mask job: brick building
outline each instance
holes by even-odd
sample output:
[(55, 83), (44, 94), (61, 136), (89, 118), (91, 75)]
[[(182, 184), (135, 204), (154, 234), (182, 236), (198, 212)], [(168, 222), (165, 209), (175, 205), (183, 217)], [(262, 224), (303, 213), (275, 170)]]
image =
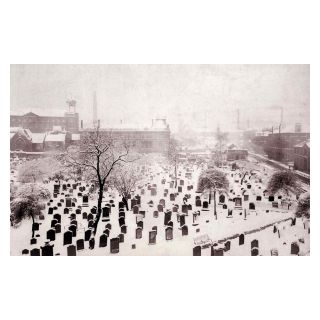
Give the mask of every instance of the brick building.
[(10, 115), (10, 127), (21, 127), (25, 129), (29, 129), (33, 133), (41, 133), (49, 131), (55, 126), (61, 126), (63, 129), (72, 133), (79, 133), (79, 114), (75, 112), (65, 112), (63, 116), (59, 117), (49, 116), (40, 116), (32, 112), (30, 112), (23, 115)]
[(265, 145), (264, 150), (270, 159), (283, 162), (294, 162), (294, 146), (300, 143), (309, 139), (310, 137), (310, 133), (293, 132), (295, 133), (277, 133), (269, 134)]
[(294, 169), (308, 173), (310, 173), (310, 142), (308, 141), (304, 141), (294, 146)]
[[(167, 124), (165, 119), (154, 119), (152, 122), (152, 126), (147, 128), (128, 127), (123, 125), (119, 127), (109, 128), (99, 128), (100, 132), (111, 135), (114, 140), (119, 142), (124, 141), (128, 142), (134, 151), (141, 153), (167, 153), (169, 148), (170, 134), (170, 130)], [(84, 129), (80, 132), (83, 134), (87, 132), (92, 132), (96, 129), (88, 128), (89, 129)]]

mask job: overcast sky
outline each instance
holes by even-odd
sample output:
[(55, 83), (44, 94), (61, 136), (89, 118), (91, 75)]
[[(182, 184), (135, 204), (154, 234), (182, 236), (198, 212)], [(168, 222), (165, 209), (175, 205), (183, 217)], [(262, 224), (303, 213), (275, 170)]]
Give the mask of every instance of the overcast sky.
[(304, 130), (309, 130), (309, 93), (310, 89), (308, 65), (11, 65), (11, 114), (22, 114), (32, 111), (37, 114), (62, 116), (67, 109), (66, 100), (70, 98), (77, 100), (77, 110), (87, 126), (92, 124), (93, 91), (97, 92), (98, 113), (102, 126), (115, 125), (120, 123), (150, 125), (153, 117), (166, 117), (172, 131), (189, 128), (196, 130), (215, 130), (218, 124), (225, 131), (236, 129), (237, 108), (240, 112), (240, 126), (245, 129), (248, 125), (257, 129), (280, 123), (280, 107), (283, 107), (284, 121), (288, 128), (292, 128), (295, 122), (301, 122)]

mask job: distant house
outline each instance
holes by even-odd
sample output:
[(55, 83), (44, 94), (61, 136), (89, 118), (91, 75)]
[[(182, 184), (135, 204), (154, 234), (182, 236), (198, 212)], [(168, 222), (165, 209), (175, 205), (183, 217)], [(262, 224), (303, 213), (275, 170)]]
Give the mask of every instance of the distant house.
[(35, 152), (43, 152), (44, 150), (44, 140), (45, 142), (46, 133), (32, 133), (32, 151)]
[(310, 142), (308, 141), (304, 141), (294, 146), (294, 169), (308, 173), (310, 173)]
[(10, 150), (13, 151), (32, 151), (32, 134), (30, 130), (28, 129), (24, 129), (21, 127), (11, 127), (10, 130)]
[(227, 149), (226, 152), (226, 157), (228, 161), (239, 160), (243, 160), (247, 159), (248, 155), (248, 150), (244, 149)]
[(70, 145), (72, 136), (71, 133), (63, 130), (58, 126), (54, 126), (52, 131), (48, 132), (45, 137), (44, 144), (44, 150), (46, 151), (59, 150), (63, 150), (69, 146)]

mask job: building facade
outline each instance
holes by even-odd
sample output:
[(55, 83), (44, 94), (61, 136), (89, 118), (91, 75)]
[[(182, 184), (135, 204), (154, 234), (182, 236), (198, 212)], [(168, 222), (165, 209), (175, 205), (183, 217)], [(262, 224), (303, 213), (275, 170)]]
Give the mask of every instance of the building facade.
[[(129, 144), (131, 149), (132, 150), (139, 153), (160, 153), (167, 154), (169, 149), (170, 135), (170, 131), (169, 127), (166, 123), (166, 119), (156, 119), (152, 121), (152, 126), (149, 128), (130, 128), (126, 127), (118, 128), (100, 128), (99, 131), (101, 134), (105, 134), (111, 137), (114, 141), (119, 142), (125, 142)], [(81, 130), (81, 135), (95, 131), (97, 129), (90, 128)]]
[(264, 150), (268, 156), (268, 158), (278, 161), (283, 162), (294, 162), (294, 146), (300, 143), (309, 139), (310, 137), (310, 133), (293, 132), (295, 133), (280, 133), (268, 134), (267, 141), (265, 145)]
[(66, 131), (73, 133), (79, 133), (79, 114), (75, 112), (65, 112), (64, 116), (60, 117), (46, 116), (40, 116), (32, 112), (30, 112), (24, 115), (10, 115), (10, 127), (21, 127), (25, 129), (29, 129), (33, 133), (41, 133), (49, 131), (55, 126), (59, 126)]
[(310, 173), (310, 145), (309, 141), (306, 141), (299, 144), (294, 147), (294, 169), (297, 170), (308, 173)]

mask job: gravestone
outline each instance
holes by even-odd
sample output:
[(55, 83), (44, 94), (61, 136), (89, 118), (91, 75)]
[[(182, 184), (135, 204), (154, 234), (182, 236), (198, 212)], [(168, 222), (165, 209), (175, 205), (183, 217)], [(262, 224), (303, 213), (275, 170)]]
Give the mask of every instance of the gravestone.
[(252, 202), (250, 202), (249, 205), (249, 210), (255, 210), (255, 204)]
[[(154, 211), (153, 213), (153, 217), (155, 218), (159, 218), (157, 217), (159, 216), (158, 211)], [(161, 212), (162, 212), (162, 211), (161, 210)]]
[(136, 230), (136, 239), (141, 239), (142, 237), (142, 228), (141, 227), (137, 227)]
[(159, 204), (161, 204), (164, 208), (165, 206), (165, 200), (164, 199), (160, 199)]
[[(87, 229), (85, 232), (85, 241), (89, 241), (91, 237), (92, 230), (91, 229)], [(72, 237), (72, 232), (71, 235)]]
[(23, 249), (22, 251), (22, 255), (26, 255), (29, 254), (29, 250), (27, 249)]
[(232, 215), (233, 211), (230, 209), (228, 209), (228, 213), (227, 218), (232, 218), (233, 216)]
[(35, 222), (34, 224), (33, 222), (32, 229), (34, 231), (39, 231), (39, 223)]
[(47, 231), (47, 239), (51, 241), (55, 241), (55, 234), (56, 234), (54, 229), (51, 229)]
[(99, 247), (106, 247), (107, 245), (108, 236), (106, 234), (102, 234), (99, 239)]
[(118, 235), (119, 241), (119, 243), (123, 243), (124, 241), (124, 235), (125, 234), (121, 233)]
[(137, 221), (137, 227), (141, 228), (142, 229), (143, 229), (143, 225), (144, 225), (143, 221), (139, 221), (138, 223)]
[(49, 207), (48, 209), (48, 213), (49, 215), (53, 214), (53, 207)]
[(273, 202), (274, 200), (274, 196), (270, 195), (268, 199), (270, 201), (268, 202)]
[(110, 235), (110, 230), (109, 229), (106, 229), (102, 232), (106, 235), (107, 235), (108, 238)]
[(278, 256), (279, 254), (278, 255), (278, 250), (274, 248), (272, 249), (271, 250), (271, 256)]
[(171, 193), (170, 196), (170, 201), (175, 201), (175, 194)]
[(77, 231), (77, 226), (73, 225), (70, 225), (68, 228), (68, 230), (72, 232), (72, 236), (75, 237), (76, 237)]
[(40, 249), (39, 248), (35, 248), (30, 251), (30, 256), (40, 256)]
[(184, 206), (183, 204), (181, 208), (182, 212), (182, 213), (186, 213), (187, 215), (188, 211), (188, 205), (184, 204)]
[(207, 201), (203, 201), (203, 206), (202, 210), (204, 211), (208, 211), (208, 202)]
[(211, 256), (224, 256), (224, 249), (222, 248), (215, 248), (213, 245), (211, 248)]
[(163, 212), (163, 205), (162, 204), (158, 204), (157, 208), (158, 210), (158, 212)]
[(182, 230), (181, 228), (182, 232), (182, 236), (187, 236), (188, 234), (188, 226), (187, 225), (183, 225)]
[(278, 208), (278, 202), (272, 202), (272, 208)]
[(95, 239), (93, 236), (91, 239), (90, 237), (89, 244), (89, 249), (92, 250), (94, 249), (95, 245)]
[(77, 220), (73, 220), (69, 223), (72, 225), (75, 225), (77, 228), (78, 224)]
[(261, 196), (257, 196), (256, 199), (256, 201), (261, 201), (262, 199), (262, 197)]
[(239, 239), (239, 245), (243, 245), (244, 243), (245, 238), (244, 234), (240, 234)]
[(236, 197), (235, 199), (234, 197), (235, 207), (242, 208), (242, 198), (238, 197)]
[(178, 186), (178, 193), (182, 193), (182, 187), (180, 186)]
[(151, 188), (151, 196), (156, 196), (157, 194), (156, 188)]
[(122, 225), (121, 227), (121, 231), (119, 231), (123, 234), (126, 234), (127, 232), (127, 226), (126, 225)]
[(192, 210), (192, 205), (190, 204), (188, 204), (188, 210)]
[(255, 247), (256, 248), (252, 248), (251, 251), (251, 256), (258, 256), (259, 254), (259, 249)]
[(53, 215), (53, 218), (57, 220), (58, 223), (61, 223), (61, 215), (57, 213)]
[(299, 246), (297, 242), (293, 242), (292, 244), (291, 242), (291, 254), (294, 255), (298, 255), (299, 253)]
[(135, 214), (139, 214), (139, 207), (140, 206), (136, 205), (134, 206), (133, 207), (133, 213)]
[(164, 220), (164, 225), (167, 225), (168, 223), (171, 219), (172, 213), (171, 211), (167, 211), (166, 213), (165, 211)]
[(255, 239), (251, 241), (251, 249), (256, 248), (260, 247), (259, 246), (259, 243), (257, 239)]
[(114, 254), (115, 253), (119, 253), (119, 242), (120, 242), (118, 237), (110, 239), (110, 253)]
[(185, 224), (185, 215), (180, 215), (180, 227), (184, 226)]
[(32, 238), (30, 241), (31, 246), (32, 245), (37, 244), (37, 239), (36, 238)]
[(69, 245), (67, 248), (67, 255), (70, 256), (76, 256), (76, 246), (73, 245)]
[(47, 243), (44, 247), (40, 247), (41, 249), (41, 255), (44, 256), (53, 256), (53, 249), (54, 245), (51, 245)]
[(157, 232), (155, 231), (150, 231), (149, 234), (149, 244), (156, 244), (156, 238)]
[(66, 203), (65, 204), (66, 208), (72, 207), (72, 199), (70, 198), (66, 198)]
[(193, 249), (193, 256), (201, 256), (201, 246), (195, 246)]
[(82, 239), (78, 239), (76, 242), (77, 250), (79, 251), (80, 250), (84, 250), (84, 240)]
[(223, 204), (224, 202), (225, 204), (225, 197), (222, 193), (219, 197), (219, 203)]
[(73, 244), (72, 243), (72, 232), (70, 231), (66, 231), (63, 236), (63, 245)]
[(201, 207), (202, 206), (201, 201), (200, 199), (197, 199), (195, 203), (196, 207)]
[(88, 205), (89, 200), (88, 195), (83, 195), (82, 198), (82, 205), (85, 207), (89, 206)]
[(166, 240), (172, 240), (173, 238), (173, 228), (169, 226), (167, 228), (166, 226), (165, 233)]
[(69, 208), (64, 208), (64, 214), (69, 214)]
[(120, 228), (122, 225), (125, 225), (125, 219), (122, 217), (118, 219), (119, 223)]
[(224, 246), (225, 250), (225, 251), (229, 251), (231, 247), (231, 240), (230, 242), (229, 240), (225, 242), (225, 248)]
[(87, 212), (82, 212), (82, 217), (83, 219), (87, 219), (88, 215)]
[(55, 230), (56, 234), (61, 233), (61, 224), (59, 223), (58, 222), (55, 226)]

